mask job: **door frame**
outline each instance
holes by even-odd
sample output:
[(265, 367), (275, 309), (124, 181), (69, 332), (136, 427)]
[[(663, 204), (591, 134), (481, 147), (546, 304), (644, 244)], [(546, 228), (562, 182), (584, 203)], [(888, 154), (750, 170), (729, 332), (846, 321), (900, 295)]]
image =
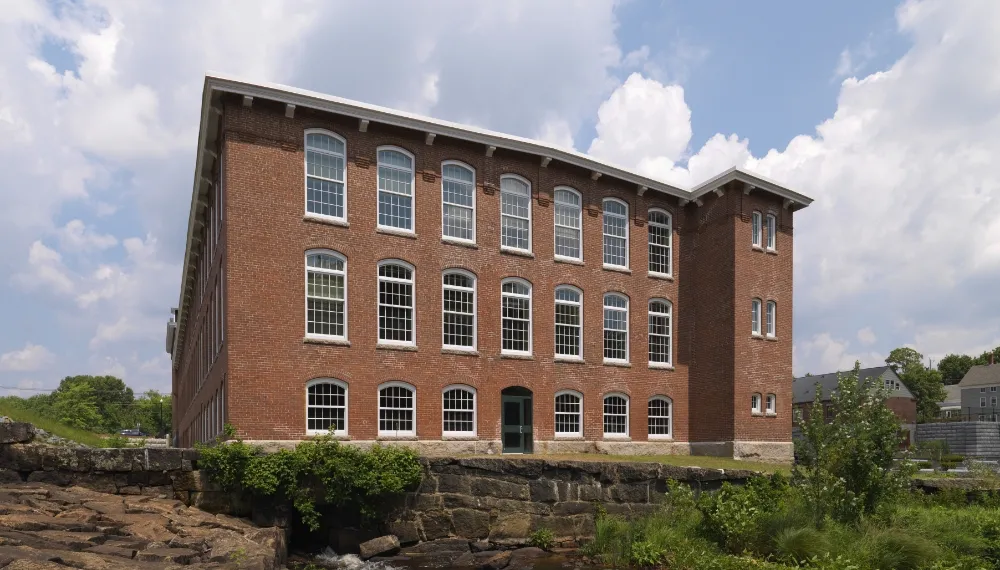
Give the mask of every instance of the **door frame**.
[[(533, 452), (533, 394), (528, 390), (520, 387), (516, 389), (506, 388), (501, 394), (501, 404), (500, 408), (501, 422), (501, 452), (505, 454), (529, 454)], [(505, 424), (504, 409), (507, 402), (518, 402), (520, 410), (520, 421), (518, 425)], [(520, 442), (519, 446), (509, 448), (506, 444), (506, 437), (507, 433), (518, 433)], [(502, 393), (508, 391), (517, 392), (513, 394), (509, 393)], [(517, 432), (513, 431), (516, 426)]]

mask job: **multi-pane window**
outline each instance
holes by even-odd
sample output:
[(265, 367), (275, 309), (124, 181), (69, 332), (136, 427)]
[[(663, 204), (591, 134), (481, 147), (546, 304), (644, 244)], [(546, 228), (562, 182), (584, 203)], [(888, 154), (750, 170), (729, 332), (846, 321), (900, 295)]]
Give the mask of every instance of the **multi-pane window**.
[(306, 158), (306, 213), (344, 220), (345, 216), (345, 144), (342, 139), (323, 132), (307, 132), (305, 144)]
[(668, 438), (672, 436), (671, 427), (671, 402), (668, 398), (661, 396), (653, 396), (648, 403), (648, 435), (652, 438)]
[(757, 335), (761, 335), (761, 303), (760, 299), (752, 299), (752, 334)]
[(345, 283), (346, 269), (345, 259), (331, 252), (306, 252), (306, 309), (307, 335), (346, 338), (346, 287)]
[(604, 360), (609, 361), (619, 361), (623, 362), (628, 360), (628, 300), (621, 295), (608, 293), (604, 297)]
[(475, 287), (475, 278), (470, 273), (455, 271), (450, 271), (443, 274), (443, 345), (448, 348), (471, 349), (475, 348), (476, 334), (475, 328), (476, 312)]
[(620, 394), (613, 394), (605, 396), (603, 409), (604, 436), (612, 436), (623, 437), (628, 435), (628, 398)]
[(449, 435), (474, 435), (476, 431), (475, 426), (475, 417), (476, 407), (474, 390), (467, 387), (448, 387), (443, 393), (443, 433)]
[(766, 303), (766, 335), (769, 337), (774, 337), (776, 333), (776, 304), (773, 300)]
[(649, 361), (652, 364), (669, 365), (671, 362), (671, 305), (668, 301), (657, 299), (649, 301), (648, 310), (648, 327)]
[(671, 247), (672, 243), (672, 227), (670, 214), (659, 210), (650, 210), (648, 216), (649, 272), (658, 275), (672, 275)]
[(751, 395), (751, 409), (752, 413), (761, 413), (761, 396), (758, 392)]
[(556, 394), (555, 401), (555, 436), (577, 436), (582, 435), (582, 396), (575, 392), (562, 392)]
[(582, 341), (581, 314), (582, 304), (580, 291), (572, 287), (562, 286), (555, 289), (555, 356), (582, 358)]
[(501, 247), (530, 251), (530, 208), (531, 202), (530, 187), (527, 182), (519, 178), (507, 175), (501, 178)]
[(386, 262), (379, 265), (378, 276), (379, 298), (378, 304), (379, 316), (379, 342), (412, 344), (414, 335), (413, 302), (413, 276), (411, 268), (398, 262)]
[(392, 383), (379, 388), (379, 435), (397, 435), (402, 436), (415, 435), (415, 397), (413, 388), (407, 385), (399, 383)]
[(346, 434), (347, 426), (347, 385), (339, 381), (325, 380), (319, 380), (309, 384), (307, 388), (307, 433), (311, 434), (323, 432), (328, 432), (339, 435)]
[(502, 352), (528, 354), (531, 350), (531, 287), (527, 282), (512, 279), (502, 282)]
[(760, 212), (754, 211), (751, 216), (752, 230), (752, 245), (756, 247), (762, 247), (762, 216)]
[(557, 188), (554, 193), (555, 256), (577, 260), (582, 259), (581, 240), (582, 210), (582, 200), (580, 194), (572, 189), (564, 188)]
[(767, 414), (776, 414), (776, 394), (767, 394), (766, 399), (766, 407), (765, 409)]
[(398, 229), (411, 232), (413, 228), (412, 208), (413, 188), (413, 161), (412, 157), (398, 150), (388, 149), (380, 149), (377, 154), (378, 158), (378, 226)]
[(772, 214), (768, 214), (766, 217), (766, 240), (767, 238), (766, 247), (770, 250), (775, 250), (776, 246), (776, 236), (777, 222), (776, 217)]
[(444, 237), (473, 242), (475, 238), (475, 174), (470, 168), (456, 163), (444, 163), (442, 167), (442, 233)]
[(626, 204), (616, 199), (605, 199), (603, 203), (603, 264), (618, 267), (628, 267), (628, 208)]

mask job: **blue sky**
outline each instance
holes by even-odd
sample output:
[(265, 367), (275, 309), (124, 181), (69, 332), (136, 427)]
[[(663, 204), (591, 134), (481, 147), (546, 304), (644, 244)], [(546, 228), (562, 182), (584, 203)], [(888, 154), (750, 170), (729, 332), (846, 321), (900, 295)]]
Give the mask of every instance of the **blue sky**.
[(606, 0), (476, 3), (453, 0), (348, 2), (233, 0), (160, 2), (15, 0), (0, 10), (0, 268), (0, 386), (46, 389), (71, 373), (112, 373), (139, 389), (170, 390), (170, 373), (162, 338), (169, 308), (177, 304), (202, 80), (208, 70), (302, 87), (568, 145), (677, 185), (689, 186), (735, 164), (758, 172), (817, 198), (796, 220), (795, 372), (804, 373), (880, 363), (894, 346), (911, 345), (935, 360), (949, 352), (978, 352), (1000, 344), (1000, 178), (993, 164), (1000, 150), (1000, 3), (984, 0), (845, 1), (836, 3)]

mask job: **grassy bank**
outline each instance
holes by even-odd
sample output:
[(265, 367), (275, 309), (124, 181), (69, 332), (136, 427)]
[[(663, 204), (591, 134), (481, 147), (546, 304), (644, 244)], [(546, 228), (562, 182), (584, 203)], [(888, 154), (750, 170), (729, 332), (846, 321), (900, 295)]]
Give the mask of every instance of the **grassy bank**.
[(56, 436), (82, 444), (94, 447), (103, 447), (105, 439), (102, 435), (68, 426), (57, 421), (32, 411), (23, 409), (0, 401), (0, 416), (7, 416), (16, 421), (28, 422)]
[[(721, 457), (678, 455), (612, 455), (592, 453), (579, 453), (577, 454), (546, 454), (515, 456), (505, 455), (504, 459), (541, 459), (559, 461), (585, 461), (592, 462), (597, 461), (620, 462), (650, 462), (683, 467), (695, 467), (730, 470), (732, 469), (751, 470), (763, 473), (777, 473), (788, 474), (791, 469), (790, 465), (744, 461)], [(496, 458), (496, 455), (471, 455), (467, 457), (487, 457)]]

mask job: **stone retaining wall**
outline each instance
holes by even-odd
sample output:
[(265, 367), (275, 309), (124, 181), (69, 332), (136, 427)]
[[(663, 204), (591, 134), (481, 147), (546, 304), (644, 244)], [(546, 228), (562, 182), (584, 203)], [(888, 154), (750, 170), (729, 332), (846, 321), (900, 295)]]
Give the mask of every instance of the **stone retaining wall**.
[(947, 441), (949, 452), (982, 459), (1000, 459), (1000, 424), (991, 422), (973, 422), (955, 422), (923, 423), (916, 426), (915, 441), (919, 443), (937, 440)]

